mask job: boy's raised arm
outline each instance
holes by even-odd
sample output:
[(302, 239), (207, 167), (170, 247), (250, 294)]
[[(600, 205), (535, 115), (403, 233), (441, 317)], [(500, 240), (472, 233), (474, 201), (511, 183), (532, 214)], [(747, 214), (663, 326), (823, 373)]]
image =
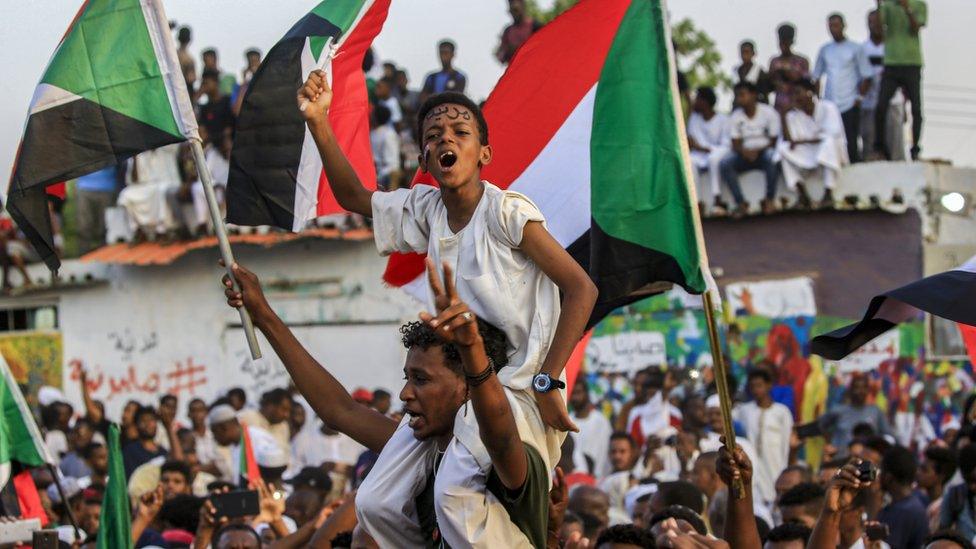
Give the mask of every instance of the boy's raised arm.
[(339, 205), (349, 211), (368, 217), (372, 216), (371, 196), (373, 192), (364, 187), (338, 144), (328, 119), (328, 110), (331, 104), (333, 93), (322, 70), (316, 70), (311, 73), (303, 86), (299, 89), (297, 98), (298, 106), (307, 124), (319, 151), (330, 186)]

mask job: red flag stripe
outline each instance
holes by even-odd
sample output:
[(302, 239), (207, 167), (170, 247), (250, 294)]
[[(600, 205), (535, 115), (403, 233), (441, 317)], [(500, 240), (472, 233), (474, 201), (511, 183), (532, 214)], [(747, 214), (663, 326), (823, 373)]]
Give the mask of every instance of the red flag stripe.
[[(484, 112), (495, 157), (482, 171), (483, 178), (504, 189), (513, 183), (539, 154), (586, 94), (598, 80), (606, 57), (620, 23), (630, 4), (631, 0), (583, 0), (533, 35), (519, 50), (486, 102)], [(385, 282), (394, 286), (402, 286), (420, 276), (424, 270), (423, 257), (416, 254), (394, 254), (390, 259), (383, 277)], [(413, 183), (435, 184), (428, 175), (418, 173)]]
[[(376, 175), (369, 135), (369, 106), (365, 77), (362, 71), (362, 61), (366, 51), (382, 28), (387, 15), (391, 0), (376, 0), (345, 40), (332, 62), (333, 100), (329, 110), (329, 118), (339, 144), (362, 183), (371, 190), (376, 189)], [(335, 199), (323, 169), (319, 181), (316, 215), (321, 216), (346, 212)]]
[(252, 444), (247, 425), (242, 423), (243, 461), (240, 465), (240, 473), (247, 477), (248, 484), (252, 488), (257, 488), (256, 481), (261, 477), (259, 468), (255, 458)]
[(21, 511), (21, 518), (25, 519), (32, 518), (36, 518), (40, 520), (42, 526), (47, 526), (49, 520), (43, 506), (35, 484), (29, 470), (25, 470), (12, 478), (13, 483), (17, 497), (18, 504)]

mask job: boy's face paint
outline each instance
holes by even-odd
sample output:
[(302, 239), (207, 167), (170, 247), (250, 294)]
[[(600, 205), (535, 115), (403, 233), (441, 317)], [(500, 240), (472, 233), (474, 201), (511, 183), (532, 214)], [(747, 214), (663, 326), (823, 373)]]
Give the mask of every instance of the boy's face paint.
[(489, 163), (491, 159), (491, 147), (481, 145), (477, 121), (474, 113), (462, 105), (452, 104), (445, 104), (434, 108), (427, 115), (424, 121), (422, 140), (424, 151), (421, 161), (422, 170), (429, 171), (442, 188), (458, 188), (469, 182), (479, 180), (481, 166)]

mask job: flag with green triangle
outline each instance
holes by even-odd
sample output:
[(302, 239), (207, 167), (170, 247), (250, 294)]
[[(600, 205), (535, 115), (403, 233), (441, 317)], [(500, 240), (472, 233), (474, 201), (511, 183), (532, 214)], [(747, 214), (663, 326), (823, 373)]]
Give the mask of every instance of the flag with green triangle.
[(120, 163), (141, 152), (197, 136), (197, 126), (166, 15), (159, 0), (85, 0), (56, 49), (34, 93), (9, 184), (6, 208), (50, 269), (56, 271), (61, 264), (54, 246), (45, 193), (46, 187)]
[(119, 439), (119, 428), (115, 423), (109, 426), (108, 439), (108, 479), (101, 510), (97, 540), (97, 549), (116, 549), (133, 547), (133, 541), (131, 537), (131, 520), (126, 478)]
[[(480, 176), (500, 188), (524, 194), (538, 206), (546, 219), (548, 231), (590, 275), (600, 291), (589, 322), (591, 326), (615, 309), (675, 285), (697, 295), (714, 285), (710, 279), (676, 77), (677, 72), (664, 0), (582, 0), (531, 36), (519, 49), (484, 105), (494, 156)], [(427, 297), (423, 258), (416, 254), (395, 254), (389, 261), (383, 280), (423, 300)], [(429, 174), (418, 173), (416, 184), (437, 184)]]
[(33, 467), (41, 466), (48, 462), (54, 462), (49, 457), (39, 430), (23, 396), (5, 360), (0, 354), (0, 488), (6, 485), (9, 479), (11, 462), (16, 461), (23, 465)]

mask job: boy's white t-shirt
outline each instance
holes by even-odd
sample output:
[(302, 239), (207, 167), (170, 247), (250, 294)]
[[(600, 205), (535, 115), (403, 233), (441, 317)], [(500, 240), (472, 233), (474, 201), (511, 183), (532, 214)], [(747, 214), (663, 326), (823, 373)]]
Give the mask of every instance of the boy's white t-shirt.
[(730, 117), (729, 122), (730, 127), (729, 132), (731, 140), (742, 139), (743, 148), (752, 150), (762, 148), (768, 145), (770, 139), (776, 140), (781, 135), (781, 121), (780, 116), (774, 108), (762, 103), (758, 103), (753, 118), (749, 117), (742, 108), (736, 109)]
[[(530, 221), (545, 222), (544, 215), (528, 197), (513, 191), (504, 191), (486, 181), (484, 193), (468, 225), (456, 234), (449, 229), (446, 209), (440, 197), (440, 189), (426, 184), (390, 192), (375, 192), (372, 199), (374, 236), (379, 252), (385, 256), (393, 252), (426, 253), (439, 267), (444, 260), (455, 268), (455, 281), (459, 296), (481, 318), (504, 331), (512, 348), (508, 365), (499, 374), (500, 381), (508, 387), (517, 390), (530, 389), (533, 375), (537, 374), (548, 352), (560, 311), (559, 290), (555, 283), (526, 255), (519, 250), (525, 225)], [(428, 311), (434, 312), (432, 295), (423, 276)]]

